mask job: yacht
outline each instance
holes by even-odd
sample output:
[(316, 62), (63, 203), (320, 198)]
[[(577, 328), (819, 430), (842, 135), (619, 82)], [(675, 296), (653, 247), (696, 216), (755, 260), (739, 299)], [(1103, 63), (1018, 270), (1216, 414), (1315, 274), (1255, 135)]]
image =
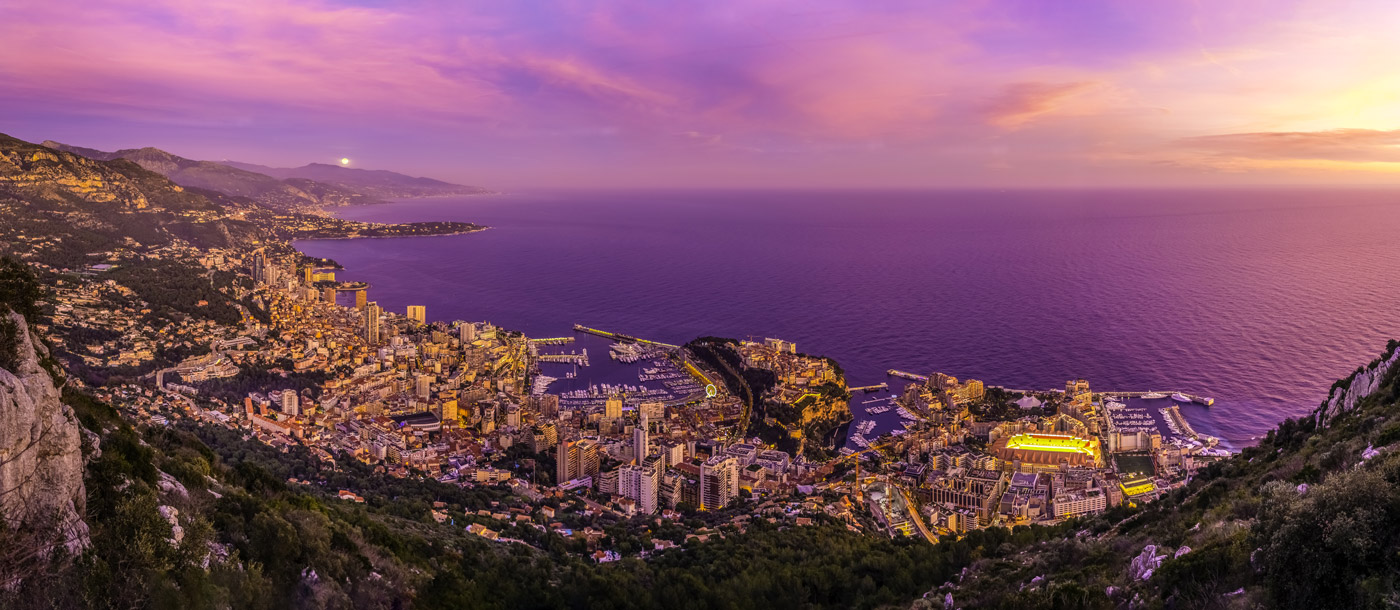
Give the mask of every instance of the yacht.
[(1156, 399), (1166, 398), (1168, 396), (1166, 394), (1151, 392), (1144, 394), (1140, 398), (1149, 400)]
[(1184, 395), (1178, 392), (1179, 393), (1173, 393), (1171, 396), (1172, 399), (1179, 402), (1191, 402), (1191, 399)]

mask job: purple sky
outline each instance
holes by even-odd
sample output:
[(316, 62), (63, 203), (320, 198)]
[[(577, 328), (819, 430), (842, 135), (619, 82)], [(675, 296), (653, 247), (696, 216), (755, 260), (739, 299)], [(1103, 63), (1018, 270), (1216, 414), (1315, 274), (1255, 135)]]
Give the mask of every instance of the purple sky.
[(1277, 184), (1397, 184), (1400, 172), (1400, 6), (1391, 1), (984, 1), (562, 0), (423, 1), (235, 0), (3, 0), (0, 14), (0, 132), (35, 141), (49, 139), (105, 149), (156, 146), (192, 158), (292, 165), (350, 158), (354, 164), (501, 188), (608, 186), (992, 187)]

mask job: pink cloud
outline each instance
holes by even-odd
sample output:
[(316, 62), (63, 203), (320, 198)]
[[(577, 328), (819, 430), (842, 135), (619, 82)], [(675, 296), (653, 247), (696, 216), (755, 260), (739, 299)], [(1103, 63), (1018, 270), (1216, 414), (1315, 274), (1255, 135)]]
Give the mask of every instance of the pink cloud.
[(1289, 159), (1367, 162), (1400, 162), (1400, 130), (1337, 129), (1332, 130), (1305, 132), (1262, 132), (1227, 134), (1187, 138), (1178, 142), (1181, 147), (1222, 156), (1256, 159)]
[(985, 110), (986, 119), (991, 124), (1004, 129), (1017, 129), (1041, 117), (1061, 111), (1078, 97), (1100, 86), (1099, 83), (1089, 82), (1047, 83), (1041, 82), (1021, 82), (1006, 86), (1002, 92), (988, 104)]
[[(1389, 57), (1400, 48), (1383, 19), (1385, 6), (1353, 14), (1310, 0), (1301, 20), (1255, 18), (1265, 11), (1238, 11), (1209, 4), (1132, 7), (1096, 0), (1081, 3), (780, 0), (665, 3), (637, 0), (506, 2), (421, 0), (383, 1), (369, 6), (322, 0), (10, 0), (0, 27), (0, 117), (42, 117), (26, 127), (42, 138), (80, 118), (101, 117), (124, 146), (143, 146), (153, 129), (206, 151), (251, 129), (277, 138), (287, 125), (304, 132), (308, 148), (372, 132), (379, 141), (404, 141), (421, 157), (393, 156), (402, 163), (440, 163), (444, 171), (473, 164), (522, 177), (557, 174), (553, 165), (573, 164), (571, 174), (616, 180), (669, 179), (684, 172), (727, 172), (737, 180), (938, 183), (1055, 180), (1068, 172), (1153, 164), (1189, 152), (1198, 156), (1307, 155), (1330, 159), (1379, 158), (1392, 153), (1375, 135), (1305, 131), (1317, 125), (1286, 124), (1291, 107), (1263, 119), (1263, 107), (1308, 96), (1305, 84), (1279, 96), (1272, 84), (1300, 66), (1367, 65), (1340, 59)], [(1328, 94), (1352, 82), (1378, 82), (1375, 74), (1329, 71)], [(1178, 142), (1182, 134), (1296, 130), (1292, 136), (1239, 134)], [(1336, 105), (1320, 103), (1306, 115), (1320, 125)], [(1201, 58), (1204, 51), (1235, 68), (1229, 72)], [(1355, 97), (1362, 101), (1392, 99), (1379, 91)], [(724, 182), (686, 174), (696, 184)]]

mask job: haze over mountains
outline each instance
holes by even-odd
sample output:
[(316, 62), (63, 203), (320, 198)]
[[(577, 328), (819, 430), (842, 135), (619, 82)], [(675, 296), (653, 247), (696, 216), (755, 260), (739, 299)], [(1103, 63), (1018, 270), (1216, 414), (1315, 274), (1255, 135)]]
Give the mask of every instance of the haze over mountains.
[(414, 177), (383, 170), (361, 170), (314, 163), (298, 168), (276, 168), (230, 161), (220, 162), (192, 160), (152, 147), (108, 152), (45, 140), (43, 146), (102, 161), (125, 159), (165, 176), (180, 186), (214, 190), (230, 195), (250, 198), (270, 207), (291, 210), (375, 203), (394, 198), (474, 194), (490, 192), (482, 187), (459, 185), (433, 179)]
[(482, 187), (459, 185), (429, 178), (409, 176), (385, 170), (370, 170), (344, 167), (320, 163), (313, 163), (295, 168), (276, 168), (254, 164), (231, 161), (224, 161), (223, 165), (272, 177), (290, 182), (307, 181), (334, 185), (361, 193), (385, 198), (472, 194), (490, 192)]

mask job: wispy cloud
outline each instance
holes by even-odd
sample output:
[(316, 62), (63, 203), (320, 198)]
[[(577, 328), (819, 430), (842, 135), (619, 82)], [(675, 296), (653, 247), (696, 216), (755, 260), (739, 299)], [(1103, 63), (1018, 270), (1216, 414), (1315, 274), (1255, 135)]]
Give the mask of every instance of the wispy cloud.
[(1091, 82), (1047, 83), (1041, 82), (1024, 82), (1008, 85), (988, 105), (985, 112), (988, 122), (1003, 129), (1017, 129), (1037, 119), (1063, 110), (1080, 96), (1099, 87), (1099, 83)]
[(367, 163), (382, 149), (385, 161), (450, 177), (465, 166), (515, 184), (564, 175), (614, 183), (684, 182), (694, 184), (753, 182), (904, 185), (1054, 183), (1066, 175), (1149, 176), (1163, 167), (1232, 168), (1283, 172), (1285, 163), (1326, 160), (1337, 166), (1395, 161), (1400, 85), (1390, 59), (1400, 53), (1400, 14), (1388, 2), (1359, 0), (1341, 8), (1323, 0), (1261, 0), (1255, 11), (1220, 3), (1006, 2), (932, 3), (919, 0), (786, 0), (659, 3), (640, 0), (493, 2), (482, 0), (8, 0), (0, 18), (0, 130), (40, 139), (59, 136), (84, 145), (96, 130), (118, 147), (150, 144), (154, 133), (187, 155), (226, 158), (230, 142), (275, 149), (265, 154), (316, 158), (329, 143)]
[(1257, 159), (1285, 159), (1363, 162), (1400, 162), (1400, 130), (1335, 129), (1331, 130), (1304, 132), (1262, 132), (1226, 134), (1185, 138), (1178, 143), (1183, 147), (1225, 157)]

